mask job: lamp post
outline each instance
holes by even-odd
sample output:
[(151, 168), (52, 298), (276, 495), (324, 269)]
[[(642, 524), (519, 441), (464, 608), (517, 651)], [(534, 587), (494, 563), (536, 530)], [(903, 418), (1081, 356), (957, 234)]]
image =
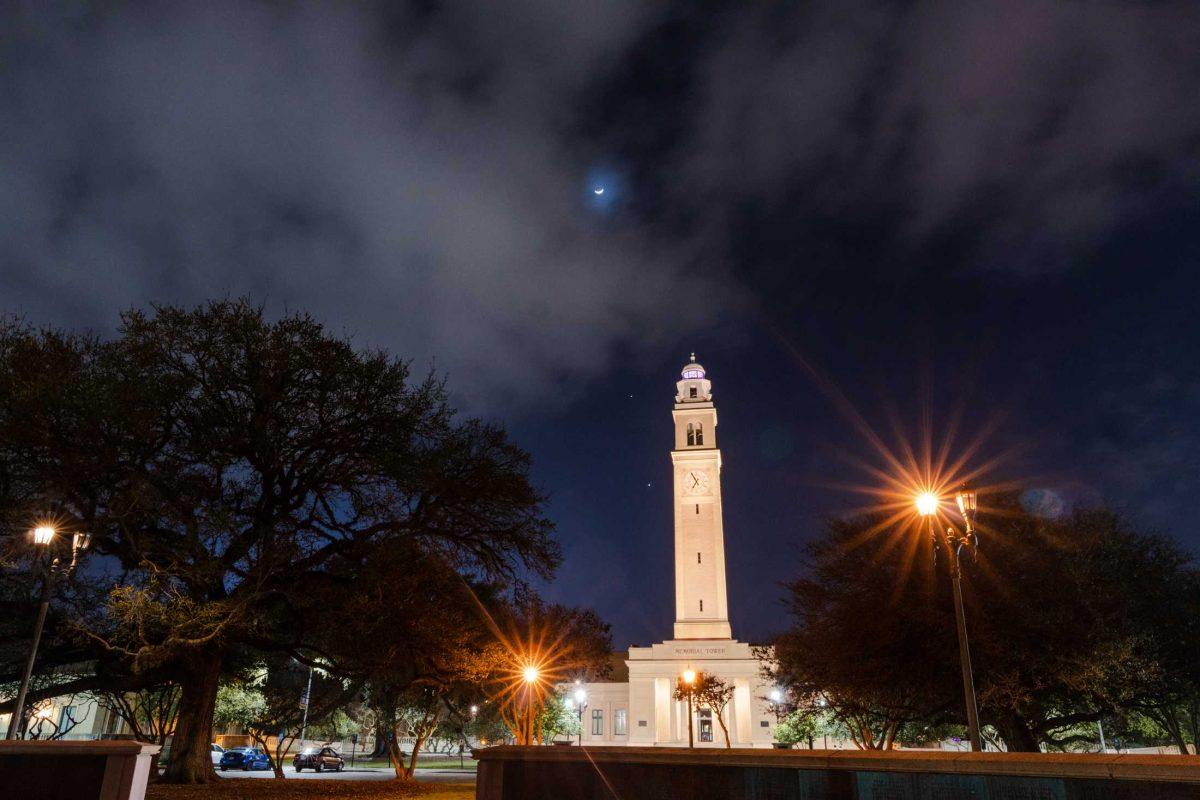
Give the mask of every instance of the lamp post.
[(313, 668), (310, 666), (308, 670), (307, 684), (301, 700), (301, 707), (303, 710), (302, 728), (300, 736), (300, 749), (303, 753), (306, 735), (308, 714), (310, 702), (313, 673)]
[[(948, 524), (945, 531), (947, 549), (950, 554), (950, 561), (961, 669), (971, 751), (982, 751), (982, 745), (965, 616), (961, 583), (962, 573), (962, 548), (967, 545), (974, 551), (978, 546), (978, 536), (974, 526), (977, 508), (977, 496), (975, 491), (965, 486), (956, 493), (957, 504), (964, 523), (964, 531), (960, 532), (953, 526)], [(927, 492), (916, 497), (918, 513), (929, 520), (930, 530), (933, 540), (935, 559), (939, 544), (935, 518), (941, 502), (934, 494)]]
[[(79, 553), (86, 548), (90, 542), (89, 534), (75, 533), (72, 538), (72, 550), (70, 563), (63, 569), (60, 557), (53, 556), (47, 566), (42, 588), (39, 606), (26, 665), (19, 688), (6, 736), (9, 740), (21, 737), (24, 732), (24, 709), (42, 633), (55, 580), (60, 570), (69, 576), (76, 567)], [(36, 547), (48, 549), (53, 546), (57, 538), (57, 531), (52, 525), (42, 525), (32, 529), (31, 538)]]
[(533, 695), (534, 685), (537, 681), (539, 677), (539, 671), (536, 666), (531, 665), (524, 667), (523, 674), (523, 678), (526, 689), (526, 707), (525, 746), (532, 746), (533, 742), (533, 724), (534, 720), (533, 707)]
[(582, 687), (575, 689), (574, 698), (578, 713), (579, 721), (578, 744), (581, 748), (582, 744), (582, 731), (583, 727), (584, 711), (586, 707), (587, 695), (586, 691)]
[(681, 677), (686, 688), (686, 692), (688, 703), (688, 726), (689, 748), (694, 748), (693, 719), (693, 689), (697, 676), (694, 670), (688, 669), (683, 672)]

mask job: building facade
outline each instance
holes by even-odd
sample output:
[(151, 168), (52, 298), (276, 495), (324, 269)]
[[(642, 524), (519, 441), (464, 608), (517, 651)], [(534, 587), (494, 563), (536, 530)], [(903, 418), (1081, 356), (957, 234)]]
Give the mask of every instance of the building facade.
[[(674, 562), (676, 615), (672, 639), (646, 647), (629, 647), (627, 659), (628, 682), (585, 683), (582, 742), (586, 745), (688, 746), (688, 703), (673, 699), (677, 682), (686, 669), (719, 677), (735, 689), (723, 717), (733, 747), (771, 747), (777, 721), (769, 699), (770, 691), (751, 645), (733, 639), (728, 612), (721, 484), (722, 457), (717, 445), (717, 416), (710, 379), (693, 354), (677, 383), (673, 409), (674, 443), (671, 452), (674, 504)], [(696, 747), (725, 747), (724, 733), (710, 709), (692, 709), (692, 729)]]

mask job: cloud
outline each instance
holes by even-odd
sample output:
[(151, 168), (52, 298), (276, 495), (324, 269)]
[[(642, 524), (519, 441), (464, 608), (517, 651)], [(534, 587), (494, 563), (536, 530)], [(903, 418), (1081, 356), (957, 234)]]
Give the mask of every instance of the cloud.
[(308, 309), (361, 342), (438, 363), (470, 405), (491, 406), (544, 398), (606, 368), (618, 348), (658, 347), (711, 320), (718, 305), (681, 305), (671, 301), (690, 258), (682, 249), (659, 248), (627, 219), (620, 224), (587, 212), (580, 192), (588, 167), (563, 133), (575, 92), (625, 46), (643, 19), (642, 3), (605, 9), (589, 3), (450, 3), (428, 12), (397, 5), (178, 3), (97, 11), (73, 4), (8, 7), (0, 53), (0, 215), (0, 311), (24, 313), (35, 321), (109, 328), (121, 307), (249, 293), (274, 307)]
[(688, 140), (677, 149), (674, 169), (681, 179), (674, 201), (685, 205), (690, 197), (727, 198), (731, 208), (749, 201), (801, 224), (814, 217), (850, 220), (883, 216), (897, 224), (901, 240), (917, 250), (943, 234), (965, 238), (975, 267), (1032, 272), (1059, 269), (1147, 210), (1158, 193), (1182, 185), (1194, 193), (1200, 186), (1200, 106), (1194, 99), (1200, 76), (1200, 12), (1193, 2), (1009, 0), (904, 3), (840, 0), (766, 7), (732, 13), (703, 57)]

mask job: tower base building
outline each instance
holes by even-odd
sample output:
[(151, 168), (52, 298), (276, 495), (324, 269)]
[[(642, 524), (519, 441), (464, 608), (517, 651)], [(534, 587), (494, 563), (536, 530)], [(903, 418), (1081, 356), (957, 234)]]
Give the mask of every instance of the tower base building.
[(676, 685), (686, 670), (719, 677), (735, 690), (719, 721), (710, 709), (692, 708), (692, 733), (696, 747), (726, 747), (723, 721), (733, 747), (771, 747), (777, 723), (764, 670), (751, 645), (733, 639), (728, 616), (721, 488), (721, 456), (716, 444), (717, 417), (709, 380), (694, 355), (681, 373), (672, 414), (674, 423), (673, 474), (676, 619), (672, 639), (646, 647), (630, 647), (624, 663), (628, 671), (628, 682), (598, 682), (581, 685), (585, 698), (582, 716), (584, 745), (688, 746), (688, 703), (674, 699)]

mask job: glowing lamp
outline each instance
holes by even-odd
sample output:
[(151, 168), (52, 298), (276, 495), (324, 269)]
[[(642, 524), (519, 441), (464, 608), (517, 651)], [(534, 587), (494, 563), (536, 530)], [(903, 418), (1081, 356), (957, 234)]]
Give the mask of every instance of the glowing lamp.
[(779, 703), (782, 699), (782, 694), (779, 689), (773, 689), (770, 693), (770, 697), (771, 701), (775, 703)]
[(923, 492), (916, 497), (915, 502), (918, 513), (922, 516), (929, 516), (937, 512), (940, 504), (938, 497), (931, 492)]
[(586, 691), (581, 688), (574, 691), (574, 698), (576, 703), (581, 706), (585, 703), (587, 696)]
[(32, 533), (34, 543), (40, 546), (47, 546), (52, 542), (56, 534), (55, 528), (48, 526), (37, 526)]
[(696, 679), (696, 671), (689, 669), (682, 672), (682, 678), (685, 683), (689, 685), (693, 684)]
[(959, 509), (964, 518), (970, 521), (974, 520), (977, 508), (977, 493), (972, 489), (964, 485), (957, 493), (956, 498)]
[(533, 666), (526, 666), (523, 671), (523, 677), (525, 682), (529, 683), (533, 683), (537, 681), (539, 677), (539, 671), (537, 667)]

